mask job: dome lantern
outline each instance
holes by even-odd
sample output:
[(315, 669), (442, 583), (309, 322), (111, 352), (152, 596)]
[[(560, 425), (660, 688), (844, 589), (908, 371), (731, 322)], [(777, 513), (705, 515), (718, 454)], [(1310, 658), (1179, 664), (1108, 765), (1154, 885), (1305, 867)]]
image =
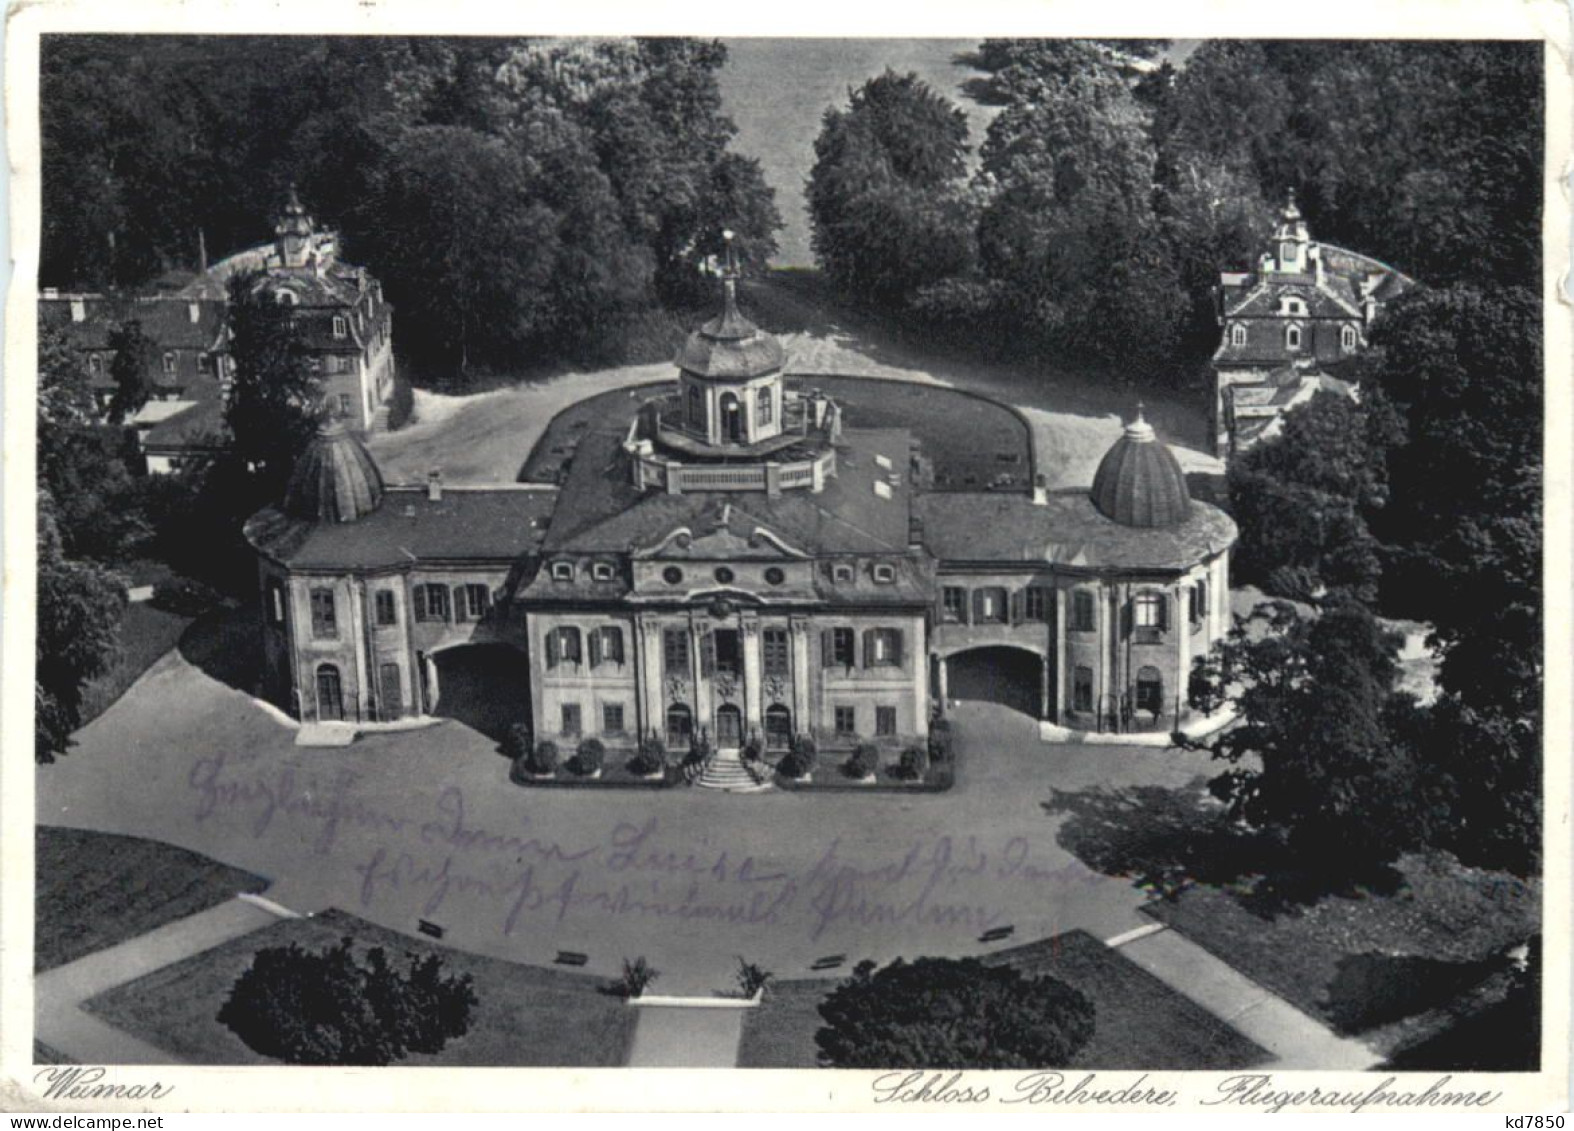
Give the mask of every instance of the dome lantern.
[(1136, 417), (1101, 460), (1090, 493), (1093, 504), (1106, 518), (1125, 526), (1147, 528), (1176, 526), (1185, 521), (1190, 512), (1190, 498), (1184, 475), (1174, 454), (1156, 435), (1139, 405)]

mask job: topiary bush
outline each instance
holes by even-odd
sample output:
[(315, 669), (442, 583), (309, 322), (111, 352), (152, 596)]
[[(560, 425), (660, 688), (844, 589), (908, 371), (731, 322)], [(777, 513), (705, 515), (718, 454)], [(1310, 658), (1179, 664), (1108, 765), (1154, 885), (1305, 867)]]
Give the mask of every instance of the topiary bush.
[(150, 601), (153, 606), (161, 610), (185, 616), (199, 616), (224, 603), (224, 596), (217, 589), (199, 580), (187, 578), (174, 578), (154, 586)]
[(907, 780), (919, 780), (923, 778), (929, 769), (929, 757), (927, 751), (922, 747), (914, 745), (904, 749), (900, 757), (899, 770), (899, 776)]
[(666, 762), (666, 748), (660, 739), (653, 735), (640, 741), (637, 751), (627, 765), (629, 772), (641, 776), (651, 776), (665, 768)]
[(581, 741), (574, 756), (570, 761), (568, 768), (578, 776), (589, 776), (595, 774), (603, 768), (605, 757), (605, 747), (601, 740), (591, 737)]
[(542, 739), (536, 743), (527, 761), (527, 770), (533, 775), (547, 775), (555, 773), (558, 765), (559, 753), (556, 743), (549, 739)]
[(529, 725), (524, 723), (515, 723), (509, 727), (502, 740), (501, 747), (502, 753), (512, 761), (527, 759), (533, 747), (533, 734)]
[(788, 777), (801, 778), (811, 773), (816, 766), (818, 758), (816, 744), (812, 736), (805, 734), (799, 734), (793, 739), (788, 752), (780, 761), (778, 765), (779, 772)]
[(866, 779), (877, 772), (880, 762), (879, 748), (872, 742), (862, 742), (857, 745), (844, 767), (844, 771), (848, 777)]

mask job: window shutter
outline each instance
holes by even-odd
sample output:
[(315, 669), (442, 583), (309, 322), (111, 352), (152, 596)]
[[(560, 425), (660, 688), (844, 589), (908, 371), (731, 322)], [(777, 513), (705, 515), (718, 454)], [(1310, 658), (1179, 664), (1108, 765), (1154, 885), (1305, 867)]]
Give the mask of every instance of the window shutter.
[(866, 629), (863, 634), (863, 667), (870, 668), (875, 667), (876, 655), (875, 644), (876, 630)]
[(1134, 614), (1133, 603), (1129, 600), (1122, 605), (1120, 617), (1120, 631), (1122, 636), (1131, 636)]
[(1167, 596), (1161, 594), (1157, 596), (1157, 620), (1158, 628), (1162, 631), (1168, 629), (1168, 615), (1169, 601)]
[(414, 615), (417, 620), (425, 620), (428, 615), (427, 611), (426, 590), (424, 585), (416, 585), (413, 590), (414, 602)]
[(835, 665), (834, 651), (834, 637), (832, 629), (822, 630), (822, 667), (829, 668)]
[(559, 665), (561, 657), (559, 630), (555, 628), (548, 631), (545, 641), (548, 667), (555, 667)]
[(899, 629), (891, 631), (892, 663), (899, 667), (904, 665), (904, 633)]
[(452, 593), (453, 599), (454, 619), (457, 623), (466, 620), (467, 610), (467, 603), (464, 585), (455, 585)]
[(716, 651), (714, 634), (707, 632), (701, 642), (701, 658), (702, 676), (708, 677), (714, 675), (716, 667)]
[(611, 644), (612, 660), (621, 666), (625, 662), (624, 641), (621, 628), (616, 627), (609, 629), (609, 643)]
[(603, 658), (602, 642), (600, 629), (592, 629), (589, 634), (588, 646), (589, 650), (589, 662), (591, 667), (599, 666)]
[(983, 589), (973, 590), (972, 599), (973, 620), (976, 622), (982, 622), (985, 617), (985, 593)]
[(1023, 607), (1025, 598), (1022, 590), (1014, 590), (1009, 593), (1010, 615), (1010, 621), (1013, 626), (1021, 625), (1023, 618)]

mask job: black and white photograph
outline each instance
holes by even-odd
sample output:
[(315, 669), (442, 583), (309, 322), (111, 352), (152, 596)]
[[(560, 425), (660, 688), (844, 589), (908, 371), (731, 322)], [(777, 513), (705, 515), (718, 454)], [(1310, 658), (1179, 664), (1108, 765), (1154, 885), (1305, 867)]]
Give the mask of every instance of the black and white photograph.
[(411, 1102), (352, 1069), (668, 1069), (671, 1088), (613, 1099), (598, 1073), (560, 1072), (565, 1094), (431, 1095), (432, 1106), (1200, 1111), (1561, 1111), (1567, 1108), (1569, 654), (1567, 196), (1567, 11), (1456, 36), (1440, 21), (1380, 35), (1332, 22), (1259, 36), (1176, 19), (1068, 35), (1050, 7), (1006, 27), (951, 9), (942, 35), (845, 33), (830, 12), (793, 34), (732, 34), (729, 22), (535, 24), (402, 26), (363, 3), (351, 25), (121, 19), (11, 28), (7, 73), (13, 209), (6, 385), (5, 1073), (19, 1111), (369, 1109)]

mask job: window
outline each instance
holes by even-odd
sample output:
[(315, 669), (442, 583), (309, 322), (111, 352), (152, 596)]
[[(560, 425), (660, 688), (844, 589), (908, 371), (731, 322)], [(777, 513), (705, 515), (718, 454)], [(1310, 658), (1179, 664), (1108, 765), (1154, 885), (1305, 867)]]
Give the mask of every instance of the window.
[(1341, 327), (1341, 348), (1346, 351), (1350, 351), (1355, 349), (1357, 344), (1357, 333), (1354, 327), (1348, 325)]
[(1078, 590), (1073, 593), (1073, 630), (1080, 632), (1095, 632), (1095, 606), (1093, 594), (1085, 590)]
[(689, 632), (683, 628), (666, 628), (663, 634), (663, 646), (664, 672), (668, 678), (689, 678), (690, 674)]
[(298, 297), (288, 290), (281, 289), (274, 292), (274, 296), (275, 304), (279, 306), (296, 306), (298, 303)]
[(877, 628), (865, 631), (865, 656), (864, 661), (866, 667), (877, 667), (902, 666), (902, 634), (900, 630), (889, 628)]
[(1073, 710), (1080, 713), (1091, 713), (1093, 709), (1093, 672), (1091, 667), (1085, 666), (1076, 666), (1074, 673), (1073, 696)]
[(942, 594), (943, 608), (943, 619), (948, 622), (963, 622), (965, 618), (967, 602), (967, 591), (961, 587), (948, 586), (943, 588)]
[(664, 569), (662, 575), (664, 581), (670, 585), (676, 585), (682, 582), (684, 578), (683, 570), (675, 566), (669, 566)]
[(1139, 641), (1156, 642), (1167, 627), (1167, 603), (1163, 595), (1153, 592), (1145, 592), (1137, 595), (1133, 602), (1135, 635)]
[(1283, 299), (1280, 309), (1280, 313), (1296, 316), (1304, 316), (1306, 312), (1305, 302), (1300, 297), (1288, 296)]
[(1163, 711), (1163, 692), (1162, 677), (1157, 667), (1143, 666), (1137, 673), (1135, 706), (1138, 711), (1145, 711), (1157, 716)]
[(666, 715), (667, 742), (669, 746), (677, 747), (686, 746), (690, 743), (692, 735), (692, 712), (686, 704), (674, 703), (668, 707)]
[(784, 676), (790, 673), (790, 658), (788, 633), (786, 629), (778, 628), (767, 628), (762, 631), (763, 674)]
[(375, 617), (377, 626), (391, 626), (397, 624), (397, 617), (395, 595), (391, 590), (384, 589), (376, 591), (375, 598)]
[(572, 581), (574, 577), (574, 567), (572, 562), (566, 561), (554, 561), (551, 565), (551, 576), (554, 581)]
[(1050, 590), (1037, 586), (1024, 589), (1024, 619), (1029, 621), (1046, 622), (1050, 619), (1049, 611), (1050, 607)]
[(268, 617), (271, 623), (278, 625), (285, 622), (285, 593), (283, 585), (277, 581), (269, 581), (266, 604)]
[(320, 369), (330, 375), (338, 374), (341, 369), (341, 359), (335, 355), (328, 355), (321, 357), (312, 357), (312, 365), (314, 370)]
[(716, 629), (704, 638), (705, 651), (702, 655), (702, 665), (706, 675), (719, 673), (736, 676), (742, 672), (742, 656), (740, 632), (735, 629)]
[(886, 563), (878, 563), (873, 566), (872, 573), (873, 579), (878, 583), (887, 584), (894, 583), (896, 579), (896, 571), (894, 566)]
[(828, 630), (822, 635), (824, 667), (838, 667), (851, 668), (856, 664), (855, 649), (855, 633), (851, 627), (841, 627)]
[(338, 410), (339, 415), (347, 417), (351, 414), (353, 403), (352, 397), (348, 394), (340, 394), (337, 398)]
[(447, 621), (449, 617), (448, 605), (449, 593), (445, 585), (433, 583), (416, 585), (414, 592), (415, 618), (418, 622), (425, 621)]
[(89, 357), (89, 368), (92, 375), (97, 376), (102, 376), (104, 369), (104, 360), (102, 356), (98, 354), (91, 354)]
[(1290, 350), (1297, 350), (1301, 348), (1302, 340), (1302, 332), (1299, 326), (1291, 326), (1286, 328), (1285, 337), (1286, 348)]
[(331, 588), (312, 588), (310, 595), (312, 626), (312, 634), (316, 639), (337, 638), (336, 611), (334, 593)]
[(781, 568), (772, 566), (767, 568), (764, 572), (764, 579), (770, 585), (775, 586), (779, 586), (785, 582), (785, 573)]
[(896, 708), (887, 706), (876, 706), (876, 737), (894, 737), (896, 733)]
[(576, 704), (564, 703), (561, 707), (561, 734), (568, 736), (579, 736), (582, 732), (582, 719), (580, 706)]
[(572, 626), (560, 626), (549, 631), (546, 638), (547, 650), (547, 663), (549, 668), (570, 665), (578, 666), (582, 662), (581, 639), (579, 628)]
[(1248, 333), (1247, 328), (1244, 324), (1236, 323), (1231, 326), (1230, 335), (1231, 344), (1235, 346), (1242, 346), (1246, 344)]
[(1207, 613), (1207, 580), (1199, 580), (1192, 585), (1189, 590), (1189, 618), (1194, 631), (1200, 627), (1204, 621)]
[(851, 564), (838, 563), (832, 565), (832, 580), (837, 583), (851, 583), (854, 579), (855, 571)]
[(725, 566), (719, 566), (714, 571), (714, 577), (717, 582), (724, 585), (731, 584), (734, 580), (735, 576), (733, 570)]
[(852, 736), (856, 734), (856, 715), (855, 708), (851, 706), (835, 706), (833, 713), (835, 734), (840, 737)]
[(784, 749), (790, 747), (792, 735), (791, 715), (789, 709), (781, 704), (773, 704), (764, 711), (764, 727), (767, 746), (773, 749)]
[(602, 562), (596, 562), (592, 564), (591, 570), (593, 580), (600, 581), (611, 581), (614, 577), (614, 568), (610, 563)]
[(490, 590), (485, 584), (470, 583), (455, 589), (456, 606), (462, 596), (464, 613), (472, 620), (480, 620), (490, 608)]
[(336, 315), (333, 319), (333, 336), (340, 339), (347, 337), (347, 324), (345, 318)]
[(592, 631), (589, 641), (590, 647), (590, 663), (592, 667), (608, 664), (622, 665), (625, 658), (622, 629), (617, 626), (601, 626)]
[(992, 587), (973, 590), (974, 623), (1006, 623), (1008, 616), (1008, 608), (1006, 592), (1003, 588)]
[(602, 730), (604, 734), (617, 735), (624, 733), (624, 707), (622, 703), (603, 703), (602, 708)]
[(762, 427), (770, 425), (773, 420), (773, 405), (772, 394), (768, 388), (758, 393), (756, 399), (756, 416), (757, 426)]
[(1280, 252), (1280, 260), (1287, 263), (1293, 263), (1297, 257), (1296, 247), (1295, 243), (1288, 241), (1281, 243)]
[(166, 375), (173, 376), (176, 372), (176, 356), (174, 352), (165, 352), (162, 359), (163, 371)]

